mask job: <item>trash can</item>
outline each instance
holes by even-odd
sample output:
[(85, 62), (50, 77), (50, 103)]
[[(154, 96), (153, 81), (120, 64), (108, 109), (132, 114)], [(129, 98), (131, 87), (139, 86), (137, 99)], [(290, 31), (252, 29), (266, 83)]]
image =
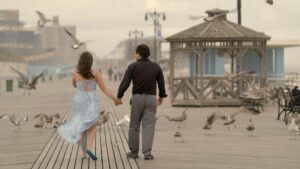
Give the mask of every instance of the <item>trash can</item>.
[(8, 92), (12, 92), (13, 90), (13, 80), (6, 80), (6, 91)]

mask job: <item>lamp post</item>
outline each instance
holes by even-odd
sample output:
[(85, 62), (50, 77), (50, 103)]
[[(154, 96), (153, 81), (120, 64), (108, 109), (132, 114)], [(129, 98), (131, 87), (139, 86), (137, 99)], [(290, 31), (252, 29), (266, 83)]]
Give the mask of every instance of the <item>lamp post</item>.
[(146, 12), (145, 15), (145, 21), (148, 21), (148, 18), (151, 18), (153, 22), (154, 28), (154, 57), (153, 57), (155, 62), (157, 62), (160, 57), (160, 51), (157, 50), (158, 46), (157, 41), (157, 37), (159, 32), (157, 32), (162, 30), (158, 30), (161, 28), (160, 21), (161, 17), (164, 22), (166, 20), (166, 16), (164, 12), (157, 12), (155, 8), (153, 12)]
[[(240, 24), (242, 24), (242, 20), (241, 11), (242, 5), (241, 0), (237, 0), (237, 10), (238, 20), (238, 24), (242, 25)], [(265, 0), (267, 4), (268, 2), (269, 5), (273, 5), (274, 1), (273, 3), (273, 0)]]
[(132, 37), (133, 36), (135, 40), (135, 46), (137, 46), (137, 41), (138, 37), (143, 37), (143, 31), (140, 31), (136, 29), (132, 31), (129, 31), (129, 37)]

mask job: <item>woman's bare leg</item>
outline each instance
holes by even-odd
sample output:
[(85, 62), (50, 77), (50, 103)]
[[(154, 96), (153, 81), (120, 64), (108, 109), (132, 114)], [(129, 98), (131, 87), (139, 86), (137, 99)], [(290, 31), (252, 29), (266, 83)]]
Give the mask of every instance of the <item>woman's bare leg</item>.
[(87, 130), (87, 149), (91, 151), (93, 150), (93, 144), (96, 133), (97, 127), (96, 123), (95, 125), (94, 125), (90, 128)]
[[(79, 144), (82, 148), (83, 141), (83, 137), (84, 133), (82, 133), (80, 137), (80, 142)], [(83, 156), (83, 157), (87, 157), (87, 155), (86, 151), (82, 150)]]

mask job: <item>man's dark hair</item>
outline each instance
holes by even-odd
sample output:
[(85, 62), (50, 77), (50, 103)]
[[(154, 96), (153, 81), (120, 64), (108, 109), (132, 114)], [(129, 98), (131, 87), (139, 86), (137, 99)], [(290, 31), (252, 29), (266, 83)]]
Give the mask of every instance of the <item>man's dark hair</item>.
[(148, 46), (144, 44), (140, 44), (142, 45), (138, 45), (136, 49), (136, 53), (138, 54), (143, 58), (148, 58), (150, 55), (150, 50)]

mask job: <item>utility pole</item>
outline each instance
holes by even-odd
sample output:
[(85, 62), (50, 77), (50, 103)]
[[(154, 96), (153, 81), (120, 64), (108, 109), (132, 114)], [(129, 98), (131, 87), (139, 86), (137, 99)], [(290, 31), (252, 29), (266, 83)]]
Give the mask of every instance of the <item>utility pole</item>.
[(164, 12), (157, 12), (155, 8), (153, 12), (146, 12), (145, 15), (145, 21), (148, 21), (148, 18), (151, 18), (153, 22), (154, 28), (154, 53), (153, 57), (155, 62), (158, 62), (160, 58), (160, 50), (158, 50), (158, 48), (157, 37), (160, 36), (161, 30), (160, 17), (164, 21), (166, 20), (166, 16)]

